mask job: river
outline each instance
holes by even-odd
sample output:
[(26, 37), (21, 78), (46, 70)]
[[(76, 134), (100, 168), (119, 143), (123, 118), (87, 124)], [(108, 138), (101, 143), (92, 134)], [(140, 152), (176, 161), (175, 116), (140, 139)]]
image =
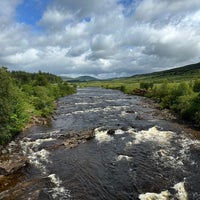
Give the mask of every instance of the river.
[(26, 131), (7, 146), (7, 154), (1, 155), (1, 162), (5, 162), (9, 163), (11, 158), (15, 160), (23, 157), (26, 160), (25, 165), (12, 173), (0, 175), (0, 199), (11, 200), (33, 200), (37, 199), (42, 200), (56, 199), (61, 200), (135, 200), (165, 200), (169, 199), (180, 200), (200, 200), (200, 140), (198, 139), (200, 132), (190, 128), (186, 125), (178, 123), (176, 119), (166, 111), (161, 111), (157, 109), (152, 101), (143, 97), (126, 95), (116, 90), (108, 90), (100, 88), (85, 88), (78, 89), (77, 93), (58, 100), (57, 107), (50, 126), (35, 126)]

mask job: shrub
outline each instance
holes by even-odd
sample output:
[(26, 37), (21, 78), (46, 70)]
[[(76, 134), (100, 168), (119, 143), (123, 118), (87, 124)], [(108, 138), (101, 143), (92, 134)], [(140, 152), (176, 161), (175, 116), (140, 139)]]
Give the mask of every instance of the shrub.
[(195, 80), (193, 88), (194, 93), (195, 92), (200, 92), (200, 80)]
[(151, 82), (141, 82), (140, 85), (141, 90), (142, 89), (147, 89), (145, 90), (152, 89), (154, 84)]
[(27, 119), (27, 118), (23, 104), (24, 104), (24, 100), (22, 96), (22, 92), (15, 86), (9, 72), (8, 73), (7, 69), (2, 67), (1, 69), (0, 67), (0, 83), (1, 81), (0, 88), (0, 143), (4, 143), (21, 130), (25, 123)]

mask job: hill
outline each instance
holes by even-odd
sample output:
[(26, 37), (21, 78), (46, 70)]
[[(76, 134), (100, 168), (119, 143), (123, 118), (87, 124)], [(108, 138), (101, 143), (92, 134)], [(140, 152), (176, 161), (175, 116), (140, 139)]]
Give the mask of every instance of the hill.
[(68, 82), (87, 82), (94, 81), (98, 81), (99, 79), (89, 76), (80, 76), (80, 77), (69, 79), (68, 78)]
[(73, 78), (65, 76), (60, 76), (63, 81), (68, 81), (73, 80)]
[(176, 79), (176, 80), (184, 78), (185, 79), (190, 79), (190, 78), (194, 79), (195, 77), (198, 78), (200, 77), (200, 63), (195, 63), (197, 64), (192, 64), (181, 67), (179, 67), (167, 70), (156, 72), (151, 73), (147, 74), (137, 75), (132, 76), (129, 78), (141, 78), (145, 77), (146, 78), (161, 79), (165, 78), (170, 79)]
[(147, 83), (155, 84), (153, 85), (164, 83), (162, 82), (175, 83), (188, 82), (194, 81), (198, 79), (200, 79), (200, 63), (196, 63), (196, 64), (187, 65), (185, 66), (162, 71), (145, 74), (136, 75), (129, 77), (117, 78), (108, 80), (104, 80), (88, 81), (86, 85), (84, 82), (80, 82), (80, 86), (99, 86), (107, 88), (115, 89), (119, 89), (124, 91), (128, 93), (130, 93), (136, 88), (140, 88), (140, 84)]

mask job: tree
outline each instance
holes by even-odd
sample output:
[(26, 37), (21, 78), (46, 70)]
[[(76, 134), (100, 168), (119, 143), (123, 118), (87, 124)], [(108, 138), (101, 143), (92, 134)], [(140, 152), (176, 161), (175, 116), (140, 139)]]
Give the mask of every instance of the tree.
[(0, 127), (1, 129), (8, 123), (11, 110), (10, 106), (9, 101), (11, 98), (11, 93), (12, 87), (11, 78), (8, 73), (6, 68), (2, 67), (0, 69), (0, 103)]
[(48, 81), (45, 75), (41, 73), (40, 73), (36, 75), (36, 81), (35, 85), (42, 86), (47, 86), (48, 85)]
[(10, 74), (5, 67), (1, 67), (0, 70), (0, 122), (0, 144), (6, 142), (15, 134), (20, 131), (26, 118), (23, 105), (23, 99), (21, 95), (22, 94), (20, 90), (13, 84), (13, 81)]

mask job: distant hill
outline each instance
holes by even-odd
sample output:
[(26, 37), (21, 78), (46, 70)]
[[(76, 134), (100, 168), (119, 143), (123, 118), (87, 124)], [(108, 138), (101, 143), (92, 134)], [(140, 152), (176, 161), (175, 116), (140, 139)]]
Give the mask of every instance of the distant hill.
[(79, 77), (73, 78), (65, 77), (61, 77), (64, 81), (73, 82), (83, 82), (94, 81), (98, 81), (99, 79), (89, 76), (81, 76)]
[(179, 67), (167, 70), (157, 72), (149, 73), (150, 74), (137, 75), (131, 76), (135, 78), (136, 77), (148, 76), (152, 76), (154, 78), (162, 78), (171, 76), (178, 77), (182, 77), (180, 76), (187, 77), (194, 77), (198, 76), (199, 78), (200, 72), (200, 63), (195, 63), (197, 64), (192, 64), (181, 67)]
[(93, 82), (97, 81), (110, 82), (117, 82), (124, 81), (129, 82), (133, 81), (136, 82), (153, 80), (158, 82), (162, 80), (170, 80), (175, 81), (184, 79), (185, 80), (195, 79), (200, 78), (200, 63), (195, 63), (197, 64), (192, 64), (181, 67), (179, 67), (167, 70), (156, 72), (145, 74), (134, 75), (130, 77), (115, 78), (102, 80), (89, 76), (82, 76), (75, 78), (65, 77), (61, 77), (64, 81), (73, 82)]
[(65, 76), (61, 76), (62, 80), (65, 81), (73, 80), (73, 78)]

